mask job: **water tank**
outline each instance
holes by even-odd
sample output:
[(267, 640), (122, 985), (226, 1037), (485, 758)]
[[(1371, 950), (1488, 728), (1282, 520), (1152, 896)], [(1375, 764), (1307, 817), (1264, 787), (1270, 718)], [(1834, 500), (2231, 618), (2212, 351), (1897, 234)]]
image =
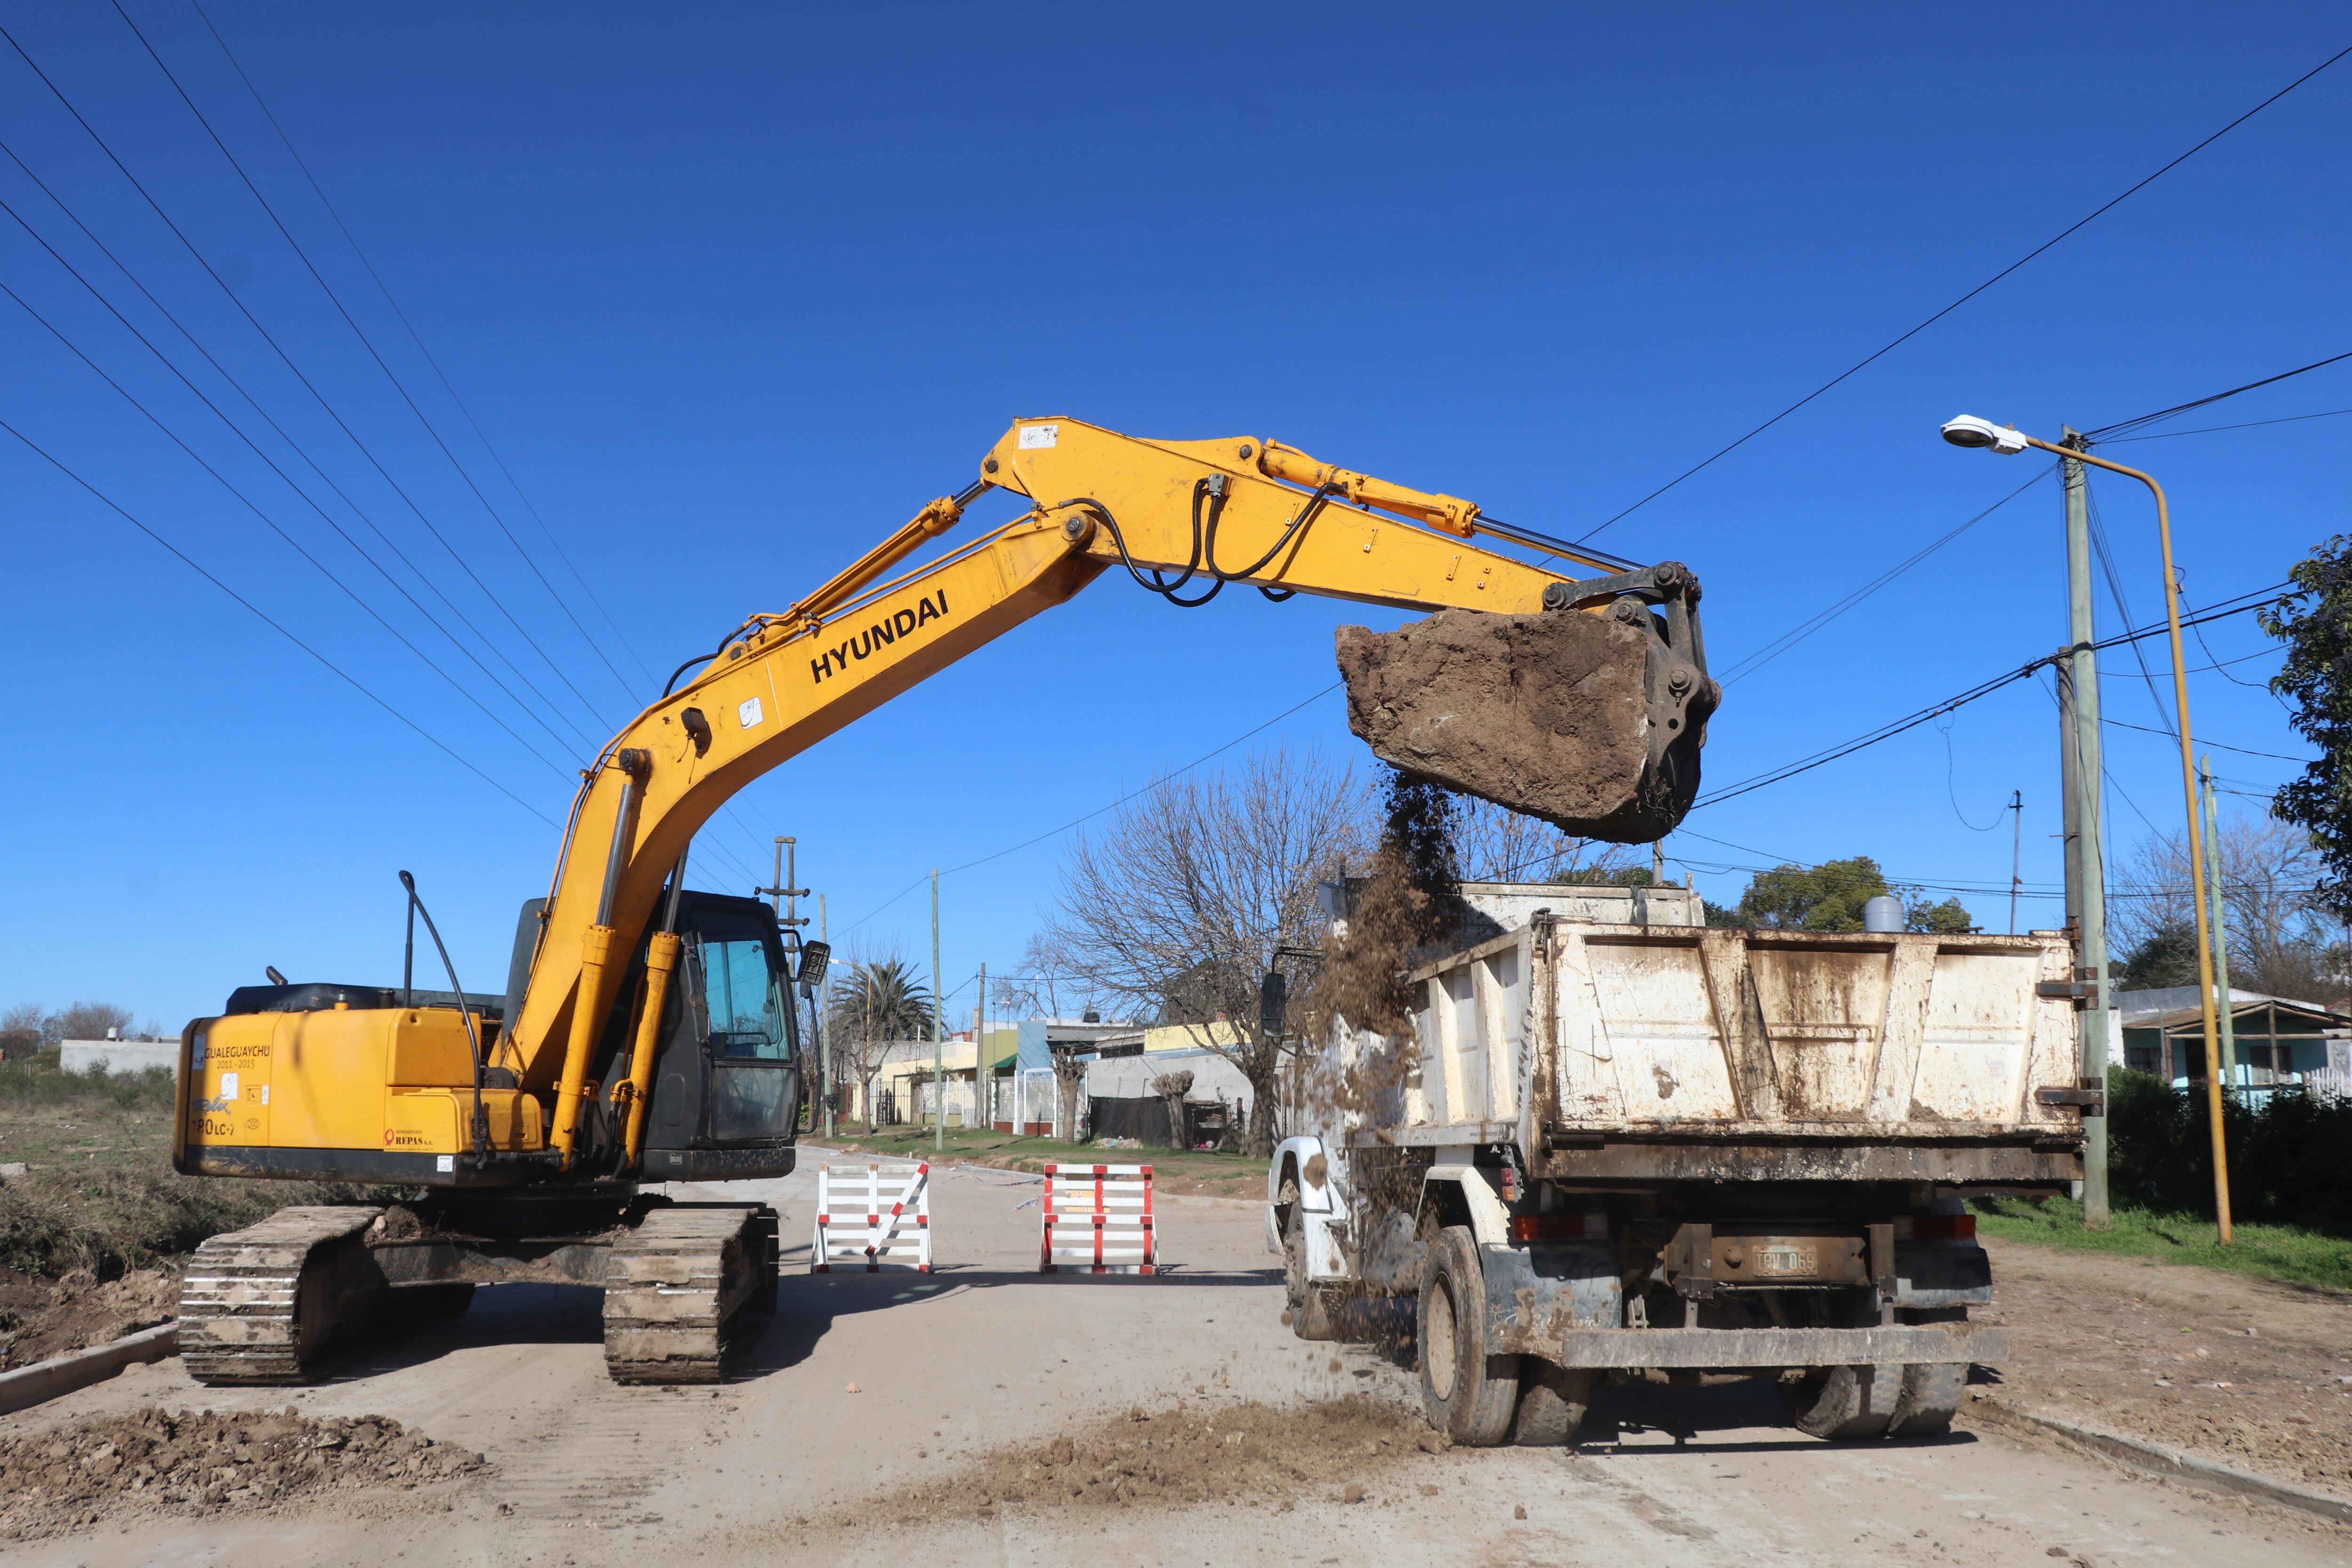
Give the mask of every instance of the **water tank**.
[(1906, 928), (1906, 913), (1901, 899), (1889, 895), (1878, 895), (1868, 900), (1864, 906), (1864, 923), (1865, 931), (1880, 933), (1902, 932)]

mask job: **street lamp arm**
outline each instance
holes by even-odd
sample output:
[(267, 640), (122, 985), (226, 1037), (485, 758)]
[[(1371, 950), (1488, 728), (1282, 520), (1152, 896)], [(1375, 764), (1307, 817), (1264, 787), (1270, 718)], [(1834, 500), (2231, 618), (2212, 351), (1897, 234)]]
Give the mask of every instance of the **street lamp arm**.
[[(2136, 479), (2149, 488), (2157, 507), (2170, 651), (2172, 658), (2183, 791), (2187, 807), (2188, 861), (2193, 871), (2203, 863), (2198, 788), (2193, 761), (2189, 707), (2167, 497), (2160, 485), (2147, 473), (2076, 448), (2056, 445), (2018, 433), (2027, 446)], [(2213, 953), (2205, 900), (2192, 898), (2207, 1071), (2210, 1134), (2214, 1154), (2218, 1233), (2223, 1244), (2232, 1240), (2232, 1225), (2227, 1184)]]

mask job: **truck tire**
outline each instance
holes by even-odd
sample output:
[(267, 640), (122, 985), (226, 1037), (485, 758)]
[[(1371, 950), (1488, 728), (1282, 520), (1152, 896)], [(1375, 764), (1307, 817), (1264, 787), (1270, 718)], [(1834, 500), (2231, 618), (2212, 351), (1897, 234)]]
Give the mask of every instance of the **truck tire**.
[(1519, 1399), (1508, 1439), (1513, 1445), (1530, 1447), (1558, 1446), (1572, 1441), (1587, 1412), (1594, 1376), (1590, 1369), (1566, 1368), (1535, 1356), (1523, 1357)]
[(1510, 1431), (1517, 1403), (1521, 1358), (1515, 1354), (1491, 1355), (1486, 1352), (1489, 1338), (1482, 1268), (1473, 1232), (1466, 1226), (1448, 1226), (1439, 1231), (1428, 1247), (1421, 1271), (1416, 1337), (1425, 1414), (1430, 1425), (1465, 1447), (1490, 1447), (1502, 1443)]
[(1964, 1397), (1969, 1367), (1968, 1363), (1916, 1363), (1903, 1367), (1900, 1393), (1886, 1434), (1891, 1437), (1926, 1437), (1945, 1436)]
[(1295, 1183), (1284, 1182), (1277, 1202), (1284, 1205), (1286, 1217), (1283, 1232), (1286, 1315), (1296, 1335), (1303, 1341), (1329, 1341), (1339, 1338), (1328, 1289), (1313, 1284), (1308, 1277), (1303, 1206)]
[(1783, 1385), (1783, 1394), (1799, 1430), (1833, 1441), (1856, 1441), (1885, 1436), (1904, 1385), (1903, 1368), (1893, 1366), (1850, 1365), (1811, 1370), (1801, 1382)]

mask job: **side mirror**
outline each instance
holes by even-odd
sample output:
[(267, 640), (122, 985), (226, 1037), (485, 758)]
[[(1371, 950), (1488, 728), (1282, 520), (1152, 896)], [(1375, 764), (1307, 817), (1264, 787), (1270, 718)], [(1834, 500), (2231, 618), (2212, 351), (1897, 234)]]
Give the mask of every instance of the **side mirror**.
[(829, 963), (831, 947), (822, 940), (804, 942), (800, 949), (800, 960), (794, 982), (805, 990), (811, 990), (822, 984)]

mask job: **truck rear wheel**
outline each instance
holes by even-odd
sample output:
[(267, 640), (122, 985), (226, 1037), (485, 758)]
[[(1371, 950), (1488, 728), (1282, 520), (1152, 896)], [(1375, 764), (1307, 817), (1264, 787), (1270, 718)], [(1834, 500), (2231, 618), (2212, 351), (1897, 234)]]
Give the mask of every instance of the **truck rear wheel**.
[(1328, 1341), (1339, 1338), (1328, 1289), (1313, 1283), (1307, 1271), (1306, 1224), (1297, 1184), (1285, 1181), (1278, 1199), (1286, 1216), (1282, 1236), (1285, 1268), (1286, 1302), (1288, 1319), (1296, 1335), (1304, 1341)]
[(1558, 1446), (1572, 1440), (1585, 1417), (1594, 1377), (1591, 1369), (1563, 1367), (1534, 1356), (1523, 1357), (1519, 1400), (1508, 1439), (1516, 1446)]
[(1519, 1391), (1519, 1356), (1487, 1354), (1489, 1338), (1482, 1270), (1473, 1232), (1464, 1226), (1442, 1228), (1427, 1249), (1421, 1272), (1416, 1334), (1425, 1414), (1430, 1425), (1465, 1446), (1486, 1447), (1500, 1444), (1510, 1432)]
[(1895, 1437), (1938, 1436), (1946, 1434), (1965, 1395), (1969, 1363), (1914, 1363), (1902, 1368), (1901, 1390), (1886, 1435)]
[(1834, 1441), (1856, 1441), (1885, 1435), (1905, 1384), (1904, 1368), (1894, 1366), (1848, 1365), (1811, 1370), (1801, 1382), (1783, 1385), (1783, 1394), (1800, 1431)]

